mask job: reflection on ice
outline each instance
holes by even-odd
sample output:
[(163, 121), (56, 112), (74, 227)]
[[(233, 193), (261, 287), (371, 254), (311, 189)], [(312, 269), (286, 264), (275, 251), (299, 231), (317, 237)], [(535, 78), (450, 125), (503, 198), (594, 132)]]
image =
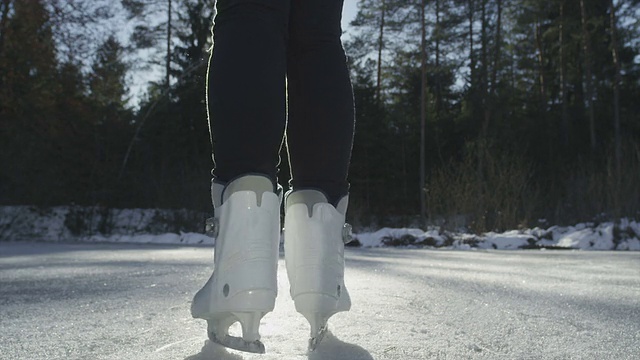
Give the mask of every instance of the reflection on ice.
[(373, 360), (373, 358), (369, 352), (363, 348), (357, 345), (344, 342), (338, 339), (329, 331), (327, 331), (326, 335), (315, 351), (309, 353), (309, 360)]
[(226, 348), (218, 344), (212, 342), (208, 340), (206, 340), (204, 345), (200, 352), (200, 353), (190, 356), (183, 360), (243, 360), (243, 357), (239, 355), (230, 353)]

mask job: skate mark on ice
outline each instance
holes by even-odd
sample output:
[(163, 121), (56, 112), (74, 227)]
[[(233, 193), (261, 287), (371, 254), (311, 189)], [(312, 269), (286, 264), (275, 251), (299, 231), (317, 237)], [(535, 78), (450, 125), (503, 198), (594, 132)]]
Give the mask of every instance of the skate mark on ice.
[(155, 352), (160, 352), (166, 349), (179, 344), (183, 343), (187, 341), (191, 341), (199, 338), (193, 338), (191, 339), (186, 339), (182, 340), (172, 343), (165, 345), (155, 350)]
[(372, 355), (365, 349), (357, 345), (344, 342), (335, 337), (328, 329), (321, 343), (319, 343), (316, 350), (308, 352), (308, 360), (373, 360)]
[(206, 340), (204, 345), (200, 352), (200, 353), (187, 357), (183, 360), (242, 360), (245, 358), (239, 355), (230, 353), (225, 347), (218, 344), (214, 343), (209, 340)]

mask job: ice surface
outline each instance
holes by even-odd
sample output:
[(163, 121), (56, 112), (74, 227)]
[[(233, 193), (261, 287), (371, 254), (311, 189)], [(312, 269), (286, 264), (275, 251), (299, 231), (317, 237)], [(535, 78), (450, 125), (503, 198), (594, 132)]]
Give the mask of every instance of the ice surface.
[(640, 291), (640, 252), (526, 251), (478, 251), (416, 250), (385, 248), (347, 250), (345, 280), (353, 301), (352, 311), (336, 314), (329, 322), (330, 331), (315, 352), (307, 352), (309, 325), (296, 310), (288, 294), (289, 286), (282, 258), (279, 263), (277, 308), (262, 319), (260, 331), (267, 353), (263, 355), (241, 353), (207, 342), (206, 321), (191, 318), (189, 309), (192, 296), (210, 276), (212, 254), (209, 248), (126, 244), (0, 243), (0, 346), (2, 359), (24, 359), (233, 360), (324, 360), (491, 359), (547, 359), (640, 359), (638, 295)]

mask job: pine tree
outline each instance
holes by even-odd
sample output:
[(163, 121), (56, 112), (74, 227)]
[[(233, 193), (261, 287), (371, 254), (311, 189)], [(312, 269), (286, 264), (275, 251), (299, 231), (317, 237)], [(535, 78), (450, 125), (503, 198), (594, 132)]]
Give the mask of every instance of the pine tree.
[(52, 141), (59, 133), (59, 124), (55, 116), (55, 94), (58, 89), (56, 51), (49, 16), (43, 2), (39, 0), (18, 1), (2, 4), (13, 10), (6, 11), (7, 7), (3, 8), (2, 48), (0, 50), (0, 78), (3, 82), (0, 91), (0, 166), (3, 170), (0, 176), (0, 201), (9, 202), (26, 201), (33, 202), (41, 197), (50, 198), (46, 193), (35, 186), (51, 167), (48, 163), (54, 159), (57, 148)]
[(111, 34), (103, 43), (98, 50), (93, 64), (91, 68), (91, 74), (89, 80), (89, 88), (91, 97), (95, 103), (102, 111), (104, 116), (109, 116), (111, 112), (116, 112), (124, 110), (128, 101), (127, 96), (126, 78), (128, 71), (128, 64), (124, 62), (125, 49), (115, 37)]
[[(130, 36), (135, 50), (150, 50), (154, 51), (152, 56), (147, 55), (148, 60), (144, 62), (144, 66), (151, 66), (163, 63), (165, 68), (164, 79), (164, 87), (168, 90), (171, 84), (171, 68), (173, 44), (174, 37), (172, 32), (175, 25), (173, 20), (174, 8), (174, 4), (172, 0), (121, 0), (121, 4), (127, 13), (127, 18), (135, 24), (134, 32)], [(164, 60), (162, 63), (158, 58), (160, 54), (164, 54)]]
[(120, 177), (133, 178), (153, 185), (144, 187), (140, 192), (144, 198), (153, 199), (150, 206), (181, 207), (189, 206), (204, 209), (210, 206), (202, 194), (207, 192), (207, 180), (211, 165), (211, 147), (208, 134), (205, 100), (205, 80), (208, 51), (211, 46), (211, 28), (215, 6), (212, 0), (186, 0), (175, 2), (178, 16), (172, 21), (174, 46), (171, 50), (171, 61), (172, 65), (170, 75), (174, 80), (168, 90), (164, 83), (152, 83), (148, 89), (149, 97), (142, 102), (135, 120), (136, 133), (131, 140), (121, 166)]
[(115, 17), (115, 13), (118, 9), (112, 0), (44, 0), (43, 2), (49, 14), (53, 35), (55, 41), (59, 60), (66, 62), (77, 62), (82, 64), (83, 68), (88, 67), (99, 46), (111, 32), (120, 31), (121, 26)]
[(118, 177), (120, 165), (126, 151), (127, 141), (130, 137), (132, 132), (131, 122), (132, 118), (131, 112), (126, 105), (128, 101), (127, 94), (126, 77), (129, 70), (129, 65), (124, 59), (126, 50), (112, 34), (101, 45), (92, 64), (88, 82), (89, 94), (94, 115), (91, 122), (93, 132), (90, 137), (93, 141), (91, 167), (92, 171), (88, 181), (90, 185), (89, 198), (92, 203), (117, 203), (122, 197), (122, 187), (116, 187), (119, 185)]

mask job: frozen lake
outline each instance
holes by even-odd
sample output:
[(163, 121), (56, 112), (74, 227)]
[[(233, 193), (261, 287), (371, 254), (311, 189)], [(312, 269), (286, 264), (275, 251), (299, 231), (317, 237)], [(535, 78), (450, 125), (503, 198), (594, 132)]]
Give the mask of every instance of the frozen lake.
[(206, 322), (190, 318), (189, 306), (192, 296), (211, 274), (212, 248), (109, 244), (0, 243), (0, 359), (316, 359), (640, 359), (640, 252), (546, 251), (471, 251), (380, 249), (347, 249), (346, 283), (353, 300), (352, 311), (334, 316), (330, 322), (331, 333), (314, 353), (307, 355), (308, 326), (302, 316), (296, 313), (288, 294), (288, 284), (282, 258), (279, 270), (279, 294), (275, 311), (264, 318), (261, 333), (267, 354), (257, 355), (228, 351), (206, 342)]

